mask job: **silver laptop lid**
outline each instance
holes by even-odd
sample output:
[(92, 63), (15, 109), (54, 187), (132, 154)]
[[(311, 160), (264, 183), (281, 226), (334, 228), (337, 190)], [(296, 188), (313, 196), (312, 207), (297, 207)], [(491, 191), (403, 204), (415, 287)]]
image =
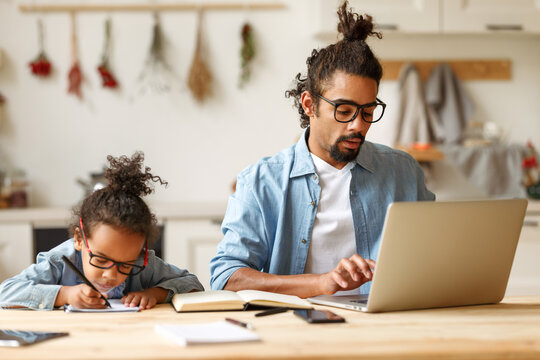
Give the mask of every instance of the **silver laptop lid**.
[(361, 302), (363, 296), (327, 296), (323, 295), (307, 299), (313, 303), (371, 312), (377, 312), (494, 303), (499, 302), (504, 295), (523, 221), (527, 204), (525, 199), (507, 200), (462, 201), (456, 202), (406, 202), (390, 204), (385, 221), (375, 274), (367, 306)]
[(523, 221), (527, 204), (527, 199), (464, 201), (446, 202), (403, 202), (390, 204), (387, 212), (376, 269), (367, 307), (367, 312), (374, 312), (494, 303), (499, 302), (504, 295)]

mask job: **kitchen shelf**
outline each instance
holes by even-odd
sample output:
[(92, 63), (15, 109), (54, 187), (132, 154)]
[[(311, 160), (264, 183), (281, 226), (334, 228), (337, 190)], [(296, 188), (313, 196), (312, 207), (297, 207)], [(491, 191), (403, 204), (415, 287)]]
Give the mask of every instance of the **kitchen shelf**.
[(417, 67), (420, 77), (423, 81), (427, 80), (433, 69), (438, 65), (442, 63), (447, 63), (459, 79), (463, 81), (474, 80), (511, 80), (512, 76), (512, 65), (511, 61), (506, 59), (486, 60), (479, 59), (471, 60), (464, 59), (444, 60), (402, 60), (384, 60), (380, 62), (383, 67), (383, 80), (398, 80), (402, 68), (406, 63), (411, 63)]
[(397, 149), (404, 151), (408, 153), (419, 162), (429, 162), (444, 159), (444, 154), (439, 150), (435, 147), (431, 147), (427, 149), (416, 149), (412, 147), (402, 146), (396, 146)]
[(210, 10), (274, 10), (286, 8), (284, 4), (277, 2), (255, 3), (240, 2), (220, 3), (204, 3), (195, 2), (191, 3), (136, 4), (39, 4), (21, 4), (19, 8), (21, 12), (113, 12), (118, 11), (122, 12), (153, 11), (194, 11), (201, 10), (205, 11)]

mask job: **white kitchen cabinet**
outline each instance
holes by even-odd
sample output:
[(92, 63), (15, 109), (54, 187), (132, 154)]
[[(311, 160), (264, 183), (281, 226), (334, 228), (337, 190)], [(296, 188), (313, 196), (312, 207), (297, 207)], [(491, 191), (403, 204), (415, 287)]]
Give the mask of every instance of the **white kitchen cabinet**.
[(33, 255), (33, 250), (32, 233), (33, 229), (31, 223), (27, 222), (17, 222), (15, 223), (0, 223), (0, 282), (19, 273), (34, 262)]
[(540, 32), (540, 1), (534, 0), (443, 0), (441, 9), (442, 15), (442, 31), (448, 33), (474, 33), (503, 31), (537, 33)]
[(166, 261), (179, 267), (187, 270), (196, 275), (207, 291), (210, 288), (210, 277), (209, 262), (216, 254), (216, 248), (223, 236), (221, 232), (221, 223), (219, 220), (205, 219), (199, 220), (167, 220), (165, 224), (164, 237), (164, 252)]
[[(540, 1), (536, 0), (349, 0), (349, 4), (357, 13), (372, 15), (377, 29), (387, 33), (449, 34), (454, 33), (495, 33), (503, 31), (521, 33), (540, 33)], [(336, 12), (342, 0), (318, 0), (313, 3), (311, 20), (314, 27), (314, 33), (317, 37), (334, 41), (337, 36), (337, 17)]]
[(530, 201), (528, 207), (526, 216), (520, 237), (513, 264), (506, 293), (507, 296), (520, 295), (540, 295), (540, 202)]
[[(432, 33), (439, 32), (440, 28), (439, 15), (439, 0), (349, 0), (349, 4), (357, 13), (372, 15), (378, 30), (387, 31), (385, 30), (404, 32), (427, 32)], [(313, 20), (316, 27), (315, 33), (321, 36), (332, 34), (337, 35), (337, 28), (338, 18), (336, 12), (343, 0), (317, 0), (316, 6), (314, 6), (313, 15)]]

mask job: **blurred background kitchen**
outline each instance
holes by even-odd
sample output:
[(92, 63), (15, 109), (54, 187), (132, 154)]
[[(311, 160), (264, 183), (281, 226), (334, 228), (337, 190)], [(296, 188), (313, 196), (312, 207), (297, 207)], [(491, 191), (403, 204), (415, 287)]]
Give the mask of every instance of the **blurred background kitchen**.
[[(147, 165), (170, 184), (147, 198), (163, 226), (163, 235), (156, 247), (167, 260), (198, 274), (208, 287), (208, 261), (221, 237), (219, 226), (237, 173), (262, 157), (271, 155), (294, 143), (302, 132), (291, 100), (283, 97), (298, 72), (304, 72), (311, 50), (337, 40), (335, 12), (340, 0), (216, 0), (156, 1), (128, 0), (106, 2), (70, 0), (29, 1), (0, 0), (0, 213), (0, 281), (33, 263), (36, 253), (64, 240), (70, 209), (103, 180), (100, 175), (108, 154), (118, 156), (144, 150)], [(441, 200), (507, 197), (527, 197), (531, 199), (509, 287), (509, 294), (540, 293), (540, 266), (536, 259), (540, 253), (540, 207), (534, 199), (540, 197), (536, 149), (540, 147), (540, 5), (535, 0), (351, 0), (351, 5), (360, 12), (371, 14), (385, 37), (381, 40), (372, 38), (368, 42), (385, 67), (378, 97), (388, 104), (384, 119), (371, 127), (366, 139), (407, 150), (422, 163), (430, 187)], [(457, 95), (452, 117), (436, 112), (448, 104), (452, 93)], [(433, 102), (434, 94), (439, 94), (439, 103)]]

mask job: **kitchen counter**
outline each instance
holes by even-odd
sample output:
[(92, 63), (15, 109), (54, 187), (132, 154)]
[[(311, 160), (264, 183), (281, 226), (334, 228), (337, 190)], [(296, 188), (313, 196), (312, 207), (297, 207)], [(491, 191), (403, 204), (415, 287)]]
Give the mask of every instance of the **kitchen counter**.
[[(225, 214), (226, 204), (221, 202), (207, 203), (196, 202), (198, 203), (182, 203), (172, 204), (150, 205), (150, 209), (156, 214), (158, 221), (178, 219), (210, 219), (221, 220)], [(5, 223), (30, 222), (35, 225), (42, 226), (48, 226), (65, 225), (71, 218), (71, 210), (67, 208), (55, 207), (32, 207), (30, 208), (0, 210), (0, 224)]]
[[(150, 209), (154, 212), (159, 220), (168, 219), (205, 219), (209, 218), (222, 219), (225, 213), (227, 204), (220, 202), (205, 203), (201, 202), (195, 203), (182, 203), (172, 204), (150, 205)], [(61, 223), (69, 220), (71, 216), (71, 210), (60, 207), (30, 207), (32, 208), (14, 209), (6, 209), (0, 210), (0, 223), (26, 222), (39, 223), (44, 223), (48, 222), (55, 223)], [(540, 211), (540, 200), (529, 199), (529, 203), (527, 211)]]

